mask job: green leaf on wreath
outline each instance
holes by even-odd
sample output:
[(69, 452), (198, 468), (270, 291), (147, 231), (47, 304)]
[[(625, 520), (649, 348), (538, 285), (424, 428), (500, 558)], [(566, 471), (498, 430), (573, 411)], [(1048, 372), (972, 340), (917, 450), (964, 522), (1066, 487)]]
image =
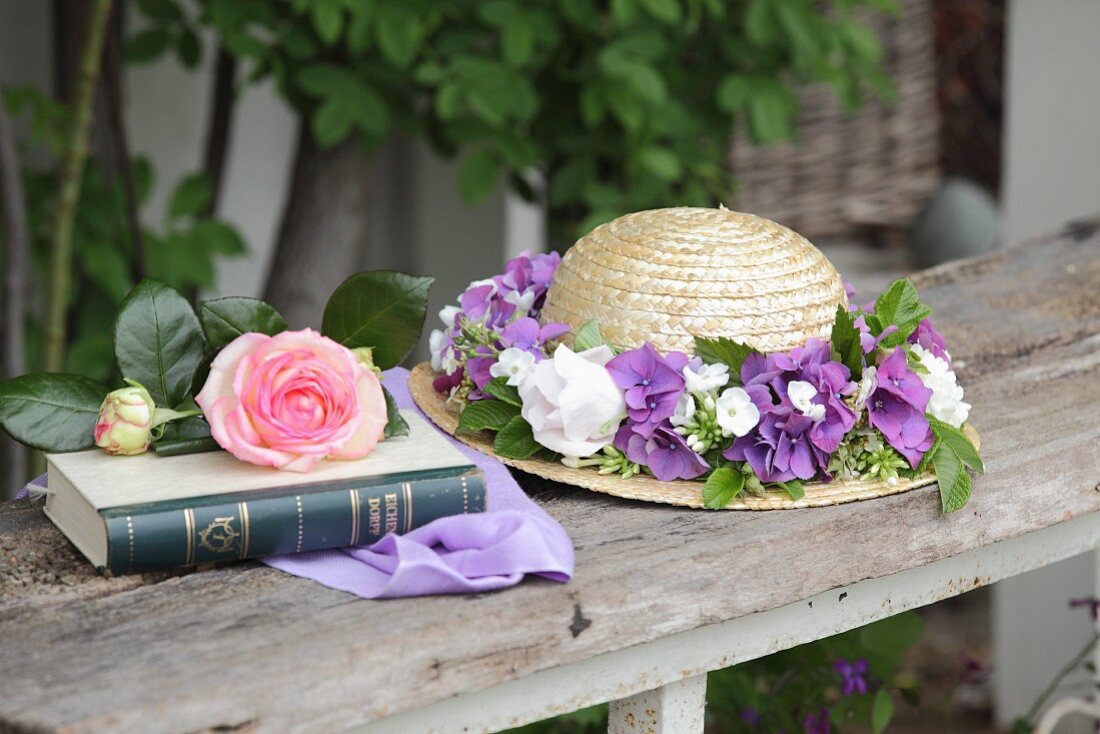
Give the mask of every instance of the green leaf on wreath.
[(805, 493), (802, 481), (796, 479), (785, 482), (777, 482), (774, 486), (786, 492), (791, 500), (797, 501), (804, 497)]
[(922, 302), (915, 286), (906, 277), (895, 281), (876, 301), (874, 311), (881, 328), (876, 335), (890, 325), (898, 326), (898, 331), (886, 337), (880, 345), (887, 348), (903, 344), (921, 321), (932, 314), (932, 309)]
[(409, 426), (401, 414), (394, 398), (390, 392), (383, 386), (383, 394), (385, 398), (387, 410), (387, 423), (384, 430), (384, 439), (387, 439), (406, 436), (409, 434)]
[(977, 450), (967, 436), (959, 429), (937, 419), (929, 416), (929, 423), (937, 440), (949, 446), (957, 456), (966, 466), (980, 474), (984, 474), (985, 470), (984, 464)]
[(322, 323), (322, 333), (349, 348), (372, 347), (374, 363), (379, 369), (387, 370), (401, 363), (417, 343), (424, 323), (429, 291), (435, 278), (411, 275), (394, 271), (368, 271), (351, 276), (334, 291), (325, 308)]
[(712, 339), (696, 336), (694, 340), (695, 354), (708, 364), (726, 364), (729, 368), (731, 384), (741, 385), (740, 371), (745, 360), (749, 355), (760, 352), (754, 348), (724, 337)]
[(456, 432), (477, 432), (483, 430), (501, 430), (511, 421), (519, 416), (520, 410), (517, 406), (497, 400), (481, 400), (470, 403), (462, 410)]
[(502, 428), (498, 432), (495, 438), (493, 447), (495, 452), (502, 457), (516, 459), (526, 459), (540, 451), (543, 447), (534, 439), (531, 426), (518, 414)]
[(517, 407), (523, 405), (518, 392), (518, 388), (507, 384), (507, 377), (496, 377), (488, 383), (482, 390), (498, 400)]
[(851, 379), (858, 381), (862, 375), (863, 352), (860, 337), (859, 329), (855, 326), (853, 314), (842, 305), (838, 307), (830, 338), (831, 344), (841, 362), (851, 370)]
[(286, 330), (288, 326), (284, 318), (270, 305), (258, 299), (243, 297), (227, 297), (200, 302), (199, 317), (210, 350), (219, 350), (244, 333), (255, 332), (272, 336)]
[(716, 510), (726, 507), (733, 499), (741, 494), (744, 488), (745, 477), (741, 472), (728, 467), (721, 467), (714, 470), (708, 478), (703, 488), (704, 508)]
[(608, 345), (600, 330), (597, 320), (590, 320), (580, 327), (577, 331), (574, 338), (573, 346), (574, 352), (579, 352), (602, 345)]
[(115, 356), (122, 375), (145, 386), (158, 406), (176, 407), (189, 393), (196, 370), (205, 358), (206, 349), (201, 324), (188, 301), (174, 289), (156, 280), (144, 279), (122, 301), (113, 334)]
[(936, 473), (941, 499), (943, 513), (949, 513), (964, 507), (969, 499), (971, 492), (971, 482), (964, 463), (946, 442), (942, 442), (932, 460), (932, 464)]
[(16, 377), (0, 384), (0, 426), (17, 441), (38, 450), (49, 452), (70, 452), (91, 448), (94, 444), (94, 430), (100, 407), (107, 392), (106, 387), (91, 379), (80, 375), (39, 373)]

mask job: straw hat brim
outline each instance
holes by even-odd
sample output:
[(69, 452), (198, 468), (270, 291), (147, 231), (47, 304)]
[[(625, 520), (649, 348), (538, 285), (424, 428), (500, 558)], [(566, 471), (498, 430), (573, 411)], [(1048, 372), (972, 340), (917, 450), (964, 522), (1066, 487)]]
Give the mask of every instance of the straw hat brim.
[[(417, 405), (439, 427), (460, 441), (517, 469), (553, 481), (560, 482), (619, 497), (696, 508), (703, 507), (702, 481), (679, 481), (663, 482), (645, 475), (624, 479), (616, 475), (601, 475), (593, 469), (572, 469), (559, 463), (537, 458), (518, 460), (497, 456), (493, 450), (491, 437), (488, 433), (454, 434), (460, 417), (446, 399), (433, 388), (434, 373), (428, 363), (421, 363), (412, 370), (409, 379), (410, 392)], [(795, 509), (835, 505), (896, 494), (935, 483), (936, 479), (932, 472), (927, 472), (914, 479), (903, 479), (893, 486), (881, 481), (846, 481), (838, 479), (828, 483), (814, 482), (803, 485), (805, 494), (800, 500), (793, 500), (783, 491), (770, 490), (762, 497), (747, 495), (723, 508), (729, 510), (758, 510)], [(964, 430), (969, 439), (978, 447), (980, 437), (968, 423)]]

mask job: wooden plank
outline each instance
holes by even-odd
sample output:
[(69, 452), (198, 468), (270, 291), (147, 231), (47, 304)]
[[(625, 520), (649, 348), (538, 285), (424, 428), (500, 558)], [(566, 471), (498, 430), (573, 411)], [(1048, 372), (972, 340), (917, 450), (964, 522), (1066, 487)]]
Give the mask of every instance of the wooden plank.
[[(69, 565), (40, 559), (42, 542), (54, 552), (66, 543), (24, 502), (0, 508), (0, 537), (20, 539), (0, 557), (0, 669), (5, 673), (0, 726), (30, 729), (185, 731), (217, 728), (337, 730), (575, 661), (787, 604), (864, 579), (895, 573), (1100, 509), (1100, 427), (1091, 414), (1100, 394), (1100, 238), (1089, 231), (927, 272), (918, 280), (953, 348), (982, 439), (988, 474), (975, 482), (975, 497), (965, 510), (942, 518), (935, 488), (839, 507), (764, 513), (712, 513), (640, 504), (564, 487), (530, 483), (539, 502), (568, 529), (577, 547), (577, 578), (566, 586), (536, 580), (499, 594), (367, 602), (254, 564), (149, 580), (93, 578), (75, 558)], [(45, 575), (74, 576), (68, 588)]]

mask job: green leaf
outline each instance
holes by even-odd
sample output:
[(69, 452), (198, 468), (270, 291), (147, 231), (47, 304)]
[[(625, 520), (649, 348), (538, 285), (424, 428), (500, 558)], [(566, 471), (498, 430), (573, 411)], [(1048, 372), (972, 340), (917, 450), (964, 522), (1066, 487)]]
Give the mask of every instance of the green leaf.
[(655, 177), (663, 181), (676, 181), (681, 177), (683, 170), (679, 159), (670, 151), (664, 148), (650, 147), (641, 150), (638, 154), (639, 161), (644, 168)]
[(798, 480), (792, 480), (785, 482), (777, 482), (774, 486), (787, 492), (790, 499), (796, 501), (802, 499), (805, 495), (802, 481)]
[(719, 108), (726, 112), (732, 113), (741, 110), (745, 105), (749, 96), (750, 83), (747, 77), (732, 73), (725, 76), (720, 83), (716, 92), (716, 100)]
[(493, 447), (495, 452), (502, 457), (516, 459), (526, 459), (541, 450), (542, 446), (534, 439), (531, 426), (518, 414), (512, 420), (499, 430), (495, 438)]
[(205, 219), (196, 223), (190, 232), (190, 237), (198, 242), (208, 250), (229, 256), (243, 255), (247, 252), (247, 248), (239, 232), (232, 226), (225, 222), (212, 219)]
[(772, 10), (772, 0), (749, 0), (745, 10), (744, 24), (746, 36), (751, 43), (757, 46), (768, 45), (777, 38), (778, 28)]
[(946, 513), (953, 512), (965, 506), (971, 494), (971, 481), (964, 464), (951, 447), (943, 441), (931, 461), (936, 474), (941, 498), (942, 511)]
[(682, 12), (678, 0), (640, 0), (640, 3), (647, 12), (654, 18), (659, 21), (668, 25), (673, 25), (679, 23), (682, 17)]
[(343, 15), (341, 6), (338, 0), (313, 0), (311, 7), (311, 18), (312, 24), (318, 36), (326, 46), (332, 46), (339, 38), (343, 23)]
[(202, 45), (200, 39), (193, 29), (188, 28), (183, 31), (177, 40), (175, 49), (178, 57), (181, 63), (185, 68), (192, 69), (196, 68), (201, 61), (202, 53)]
[(980, 474), (984, 474), (985, 467), (976, 448), (966, 435), (960, 430), (931, 416), (927, 416), (936, 439), (947, 445), (966, 466)]
[(172, 0), (138, 0), (137, 4), (142, 13), (151, 20), (163, 22), (176, 22), (182, 20), (184, 16), (178, 4)]
[(486, 430), (500, 430), (520, 414), (520, 407), (497, 400), (479, 400), (467, 404), (460, 415), (459, 422), (455, 432), (462, 433), (471, 433)]
[(328, 148), (343, 140), (349, 134), (353, 121), (354, 112), (337, 97), (331, 97), (315, 111), (311, 120), (311, 129), (319, 145), (323, 148)]
[(380, 8), (376, 24), (376, 32), (380, 50), (384, 58), (399, 68), (407, 67), (413, 60), (424, 38), (425, 30), (422, 19), (413, 8), (403, 3), (388, 3)]
[(220, 447), (212, 437), (208, 423), (201, 416), (192, 416), (165, 424), (162, 434), (154, 442), (153, 446), (158, 456), (174, 456), (220, 450)]
[(751, 85), (747, 102), (747, 114), (750, 134), (757, 143), (771, 144), (794, 136), (794, 116), (797, 106), (792, 93), (775, 78), (756, 78)]
[(498, 166), (496, 160), (490, 152), (484, 149), (473, 152), (464, 159), (459, 168), (458, 175), (458, 188), (463, 198), (470, 203), (476, 203), (486, 198), (496, 187), (498, 179)]
[(350, 277), (335, 290), (325, 307), (322, 322), (322, 333), (349, 348), (372, 347), (375, 365), (383, 371), (401, 363), (417, 343), (425, 318), (429, 290), (434, 281), (432, 277), (417, 276), (395, 271), (380, 270), (363, 272)]
[(483, 392), (490, 395), (503, 402), (518, 407), (522, 405), (522, 402), (518, 392), (518, 388), (507, 384), (507, 377), (495, 377), (483, 388)]
[(515, 66), (520, 66), (524, 64), (531, 58), (534, 48), (535, 33), (530, 21), (526, 15), (517, 15), (504, 25), (501, 42), (503, 58)]
[(895, 281), (876, 301), (874, 311), (883, 329), (892, 324), (898, 326), (898, 331), (888, 336), (882, 341), (881, 346), (886, 347), (896, 346), (905, 342), (921, 320), (931, 315), (932, 309), (923, 303), (915, 286), (906, 277)]
[(731, 380), (736, 384), (741, 384), (740, 375), (741, 368), (747, 356), (759, 352), (751, 347), (724, 337), (712, 339), (696, 336), (694, 340), (695, 348), (695, 354), (708, 364), (726, 364), (729, 368)]
[(876, 693), (872, 707), (871, 723), (873, 734), (880, 734), (885, 730), (893, 716), (894, 708), (893, 700), (889, 692), (886, 688), (880, 688)]
[(859, 329), (855, 326), (853, 314), (843, 305), (838, 306), (830, 340), (833, 348), (839, 357), (839, 361), (848, 367), (851, 372), (851, 379), (858, 381), (862, 376), (863, 354)]
[(158, 406), (175, 407), (188, 395), (195, 372), (205, 356), (205, 345), (200, 322), (187, 300), (172, 288), (156, 280), (144, 279), (126, 297), (120, 307), (113, 334), (115, 355), (121, 374), (144, 385)]
[(383, 386), (383, 394), (385, 398), (387, 410), (387, 423), (384, 430), (384, 439), (388, 439), (407, 436), (410, 430), (408, 424), (401, 414), (394, 398), (390, 392)]
[(126, 43), (125, 54), (127, 60), (134, 63), (146, 63), (152, 61), (164, 53), (171, 38), (170, 34), (166, 29), (158, 27), (143, 29), (130, 38)]
[(255, 332), (270, 335), (278, 334), (288, 328), (287, 322), (272, 306), (260, 300), (246, 297), (227, 297), (201, 302), (198, 314), (209, 348), (214, 351), (219, 350), (244, 333)]
[(872, 651), (898, 654), (916, 644), (923, 632), (924, 624), (920, 616), (912, 612), (904, 612), (878, 621), (864, 627), (858, 633), (860, 643)]
[(0, 425), (13, 439), (38, 450), (50, 452), (68, 452), (88, 449), (94, 445), (94, 431), (99, 409), (108, 390), (99, 383), (81, 375), (37, 373), (18, 377), (0, 383)]
[(208, 204), (213, 194), (213, 189), (206, 175), (202, 173), (197, 173), (185, 177), (177, 186), (171, 197), (168, 209), (169, 218), (176, 218), (196, 214)]
[(574, 351), (579, 352), (602, 345), (610, 346), (602, 334), (597, 320), (594, 319), (587, 322), (580, 327), (575, 334), (573, 346)]
[(708, 478), (703, 487), (704, 508), (715, 510), (721, 509), (727, 506), (732, 500), (743, 492), (745, 480), (745, 476), (740, 472), (728, 467), (721, 467), (714, 470)]

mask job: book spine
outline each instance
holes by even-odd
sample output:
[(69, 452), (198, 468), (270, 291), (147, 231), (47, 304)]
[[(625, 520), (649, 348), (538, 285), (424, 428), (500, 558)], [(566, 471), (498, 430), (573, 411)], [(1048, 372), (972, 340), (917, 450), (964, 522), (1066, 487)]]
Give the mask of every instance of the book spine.
[(485, 511), (486, 497), (484, 476), (475, 471), (456, 476), (413, 480), (393, 484), (310, 492), (221, 503), (201, 504), (169, 510), (152, 508), (148, 511), (105, 516), (108, 539), (108, 570), (116, 575), (240, 559), (370, 544), (390, 533), (403, 534), (441, 517)]

